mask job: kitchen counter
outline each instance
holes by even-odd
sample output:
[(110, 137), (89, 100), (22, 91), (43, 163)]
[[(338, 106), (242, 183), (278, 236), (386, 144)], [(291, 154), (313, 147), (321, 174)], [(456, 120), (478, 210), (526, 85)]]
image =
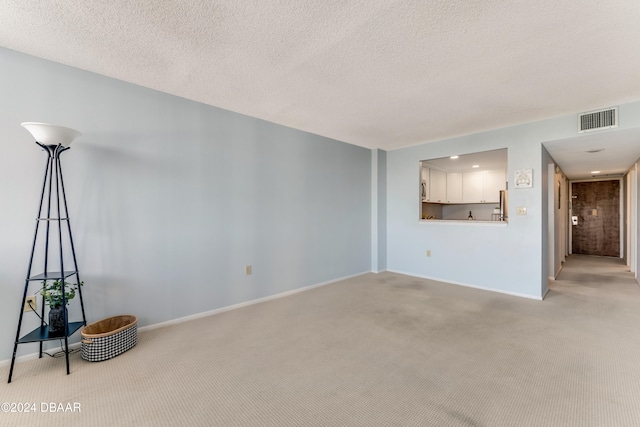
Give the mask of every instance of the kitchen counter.
[(431, 219), (426, 220), (419, 220), (420, 223), (430, 224), (451, 225), (474, 226), (482, 226), (501, 227), (505, 227), (508, 225), (508, 221), (493, 221), (471, 220), (453, 220)]

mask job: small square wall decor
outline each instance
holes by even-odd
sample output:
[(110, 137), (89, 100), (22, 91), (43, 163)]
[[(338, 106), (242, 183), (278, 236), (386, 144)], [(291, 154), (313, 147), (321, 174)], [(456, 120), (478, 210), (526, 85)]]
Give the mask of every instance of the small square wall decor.
[(533, 186), (532, 173), (532, 169), (521, 169), (514, 172), (514, 176), (515, 188), (532, 188)]

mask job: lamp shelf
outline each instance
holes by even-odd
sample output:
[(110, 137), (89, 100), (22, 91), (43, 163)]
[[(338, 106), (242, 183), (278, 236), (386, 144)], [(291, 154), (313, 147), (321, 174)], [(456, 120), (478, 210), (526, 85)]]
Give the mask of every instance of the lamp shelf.
[(62, 280), (67, 278), (78, 273), (75, 269), (74, 271), (54, 272), (47, 272), (31, 276), (26, 281), (32, 281), (55, 280)]
[[(29, 343), (47, 341), (51, 340), (62, 339), (66, 337), (63, 335), (49, 336), (49, 325), (44, 325), (46, 326), (38, 327), (26, 335), (19, 339), (19, 344), (25, 343)], [(72, 335), (84, 326), (84, 322), (69, 322), (67, 326), (67, 331), (66, 338)]]

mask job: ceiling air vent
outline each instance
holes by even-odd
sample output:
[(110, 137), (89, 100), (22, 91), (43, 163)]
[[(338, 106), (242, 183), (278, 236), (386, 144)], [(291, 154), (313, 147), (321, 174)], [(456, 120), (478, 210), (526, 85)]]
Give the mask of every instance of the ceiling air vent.
[(578, 127), (579, 125), (578, 133), (614, 128), (618, 126), (618, 107), (614, 107), (608, 109), (583, 113), (579, 114)]

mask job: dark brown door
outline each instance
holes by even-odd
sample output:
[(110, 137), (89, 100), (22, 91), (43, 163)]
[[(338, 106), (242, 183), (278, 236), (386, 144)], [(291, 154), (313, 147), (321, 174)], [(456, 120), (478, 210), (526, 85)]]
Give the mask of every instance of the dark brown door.
[(572, 216), (577, 216), (577, 225), (572, 225), (572, 253), (581, 254), (620, 257), (620, 180), (602, 181), (572, 183)]

